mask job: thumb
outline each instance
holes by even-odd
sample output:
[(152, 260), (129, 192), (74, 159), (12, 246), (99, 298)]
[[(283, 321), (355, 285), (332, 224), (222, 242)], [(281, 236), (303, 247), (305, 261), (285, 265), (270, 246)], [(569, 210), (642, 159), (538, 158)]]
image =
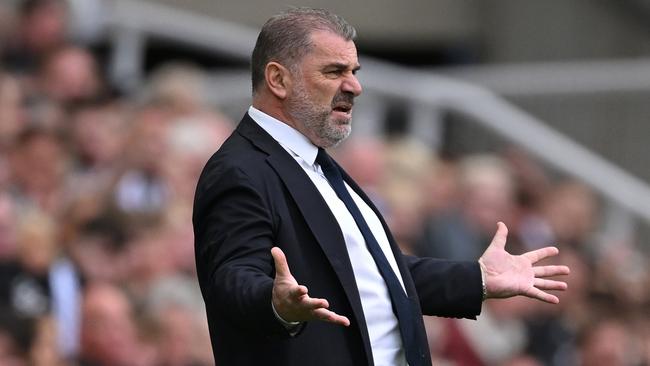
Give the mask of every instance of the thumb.
[(276, 273), (276, 277), (290, 277), (291, 275), (287, 261), (285, 255), (282, 250), (278, 247), (274, 247), (271, 249), (271, 253), (274, 260), (275, 267)]
[(492, 241), (492, 245), (494, 245), (498, 247), (499, 248), (504, 249), (505, 247), (508, 231), (507, 227), (506, 226), (503, 222), (498, 222), (497, 225), (497, 230), (494, 237)]

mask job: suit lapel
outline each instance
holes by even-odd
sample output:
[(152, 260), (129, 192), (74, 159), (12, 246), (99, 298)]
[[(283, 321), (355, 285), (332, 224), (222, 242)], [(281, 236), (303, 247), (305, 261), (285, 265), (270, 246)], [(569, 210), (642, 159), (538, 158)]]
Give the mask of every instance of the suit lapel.
[(268, 154), (267, 161), (276, 172), (287, 188), (322, 250), (338, 277), (347, 297), (350, 302), (363, 339), (367, 354), (372, 358), (372, 353), (358, 289), (345, 242), (337, 221), (318, 190), (304, 171), (290, 155), (267, 133), (246, 114), (237, 128), (238, 132), (256, 146)]

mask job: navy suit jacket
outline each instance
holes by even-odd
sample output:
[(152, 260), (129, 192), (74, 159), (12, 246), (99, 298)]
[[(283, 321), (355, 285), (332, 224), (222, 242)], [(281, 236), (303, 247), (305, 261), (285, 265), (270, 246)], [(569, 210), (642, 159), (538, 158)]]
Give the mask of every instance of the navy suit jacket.
[[(373, 361), (368, 332), (355, 279), (343, 236), (335, 218), (317, 189), (297, 162), (267, 133), (246, 114), (233, 133), (207, 163), (199, 180), (195, 197), (193, 217), (197, 272), (206, 307), (212, 344), (216, 365), (300, 365), (373, 366)], [(347, 174), (343, 173), (345, 180), (368, 204), (381, 220), (387, 234), (409, 297), (418, 304), (423, 315), (473, 318), (480, 313), (482, 292), (480, 268), (476, 262), (455, 262), (402, 255), (378, 210)], [(291, 336), (274, 315), (271, 304), (272, 289), (275, 272), (270, 249), (274, 246), (280, 247), (286, 255), (290, 270), (298, 282), (308, 287), (310, 296), (328, 299), (331, 310), (350, 318), (351, 326), (345, 327), (319, 321), (308, 322), (298, 335)], [(422, 321), (417, 329), (426, 341), (424, 325)]]

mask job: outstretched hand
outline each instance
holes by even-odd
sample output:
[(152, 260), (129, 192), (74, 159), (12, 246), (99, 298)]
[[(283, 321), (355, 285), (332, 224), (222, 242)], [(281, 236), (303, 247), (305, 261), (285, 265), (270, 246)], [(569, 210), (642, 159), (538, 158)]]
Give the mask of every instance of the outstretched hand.
[(558, 254), (559, 250), (554, 247), (547, 247), (532, 251), (516, 256), (509, 254), (505, 249), (506, 240), (508, 229), (504, 223), (500, 222), (497, 225), (497, 231), (491, 243), (479, 260), (483, 272), (488, 298), (503, 298), (521, 295), (554, 304), (559, 303), (558, 297), (545, 291), (552, 290), (566, 290), (568, 284), (564, 282), (545, 278), (560, 275), (567, 275), (571, 272), (568, 267), (563, 265), (534, 266), (539, 261)]
[(312, 298), (308, 295), (307, 286), (299, 285), (291, 273), (285, 256), (280, 248), (274, 247), (271, 251), (274, 260), (276, 272), (272, 294), (272, 300), (275, 310), (282, 319), (288, 322), (299, 322), (313, 320), (320, 320), (344, 326), (349, 326), (350, 322), (347, 317), (339, 315), (332, 311), (328, 310), (329, 304), (326, 299)]

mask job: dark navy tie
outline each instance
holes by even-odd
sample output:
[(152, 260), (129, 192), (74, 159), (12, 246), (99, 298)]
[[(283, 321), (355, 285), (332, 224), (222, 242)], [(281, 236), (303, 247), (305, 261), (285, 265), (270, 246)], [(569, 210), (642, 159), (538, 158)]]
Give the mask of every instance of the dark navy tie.
[(398, 320), (407, 362), (411, 366), (429, 365), (423, 358), (426, 353), (419, 350), (423, 343), (418, 339), (417, 330), (417, 322), (419, 315), (414, 308), (412, 301), (408, 298), (377, 241), (372, 233), (361, 212), (345, 186), (341, 173), (338, 167), (323, 149), (319, 148), (316, 161), (321, 167), (325, 176), (336, 193), (353, 217), (380, 272), (387, 286), (392, 303), (393, 310)]

